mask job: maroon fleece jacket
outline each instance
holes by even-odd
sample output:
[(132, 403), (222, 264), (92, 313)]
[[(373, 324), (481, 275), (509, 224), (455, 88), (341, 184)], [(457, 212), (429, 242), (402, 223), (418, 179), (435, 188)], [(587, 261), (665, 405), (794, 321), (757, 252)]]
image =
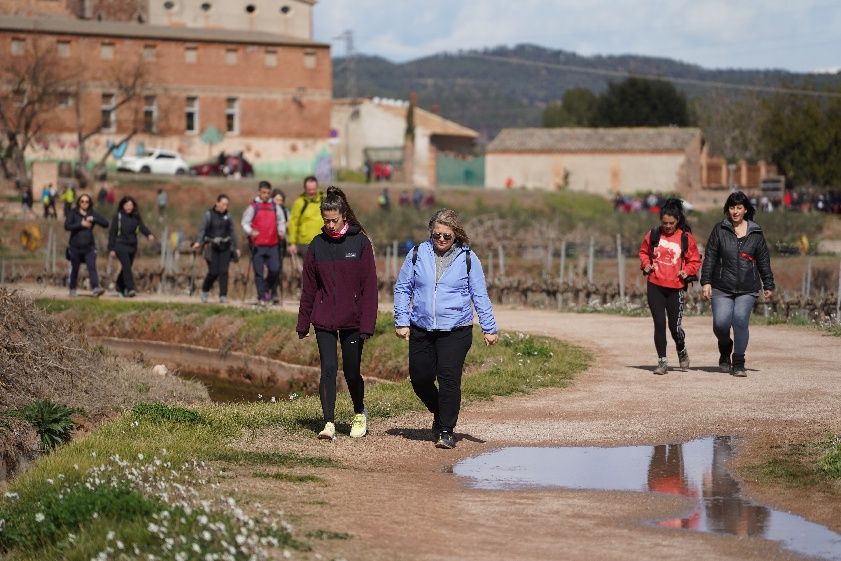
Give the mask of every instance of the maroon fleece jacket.
[(313, 239), (304, 258), (303, 271), (303, 283), (296, 332), (308, 333), (310, 324), (323, 330), (359, 329), (360, 333), (372, 335), (375, 327), (378, 302), (378, 290), (375, 261), (371, 242), (360, 230), (359, 226), (351, 225), (346, 235), (339, 239), (332, 239), (324, 232)]

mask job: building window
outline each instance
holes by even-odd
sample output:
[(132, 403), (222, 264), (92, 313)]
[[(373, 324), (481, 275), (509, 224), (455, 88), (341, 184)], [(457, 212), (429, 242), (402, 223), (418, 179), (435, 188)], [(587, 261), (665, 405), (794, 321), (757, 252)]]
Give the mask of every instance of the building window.
[(115, 99), (115, 95), (110, 93), (103, 93), (101, 99), (101, 130), (104, 132), (114, 132), (116, 129), (116, 111), (114, 107)]
[(145, 45), (143, 48), (143, 59), (146, 61), (154, 61), (156, 58), (156, 45)]
[(18, 38), (13, 38), (11, 41), (11, 45), (10, 50), (12, 55), (16, 56), (20, 56), (24, 54), (25, 48), (25, 40)]
[(185, 62), (189, 64), (193, 64), (197, 63), (198, 57), (198, 50), (196, 46), (185, 47)]
[(236, 49), (226, 49), (225, 54), (225, 63), (229, 65), (233, 65), (237, 64), (238, 53)]
[(209, 2), (203, 2), (200, 7), (201, 7), (202, 10), (206, 12), (210, 11), (212, 7), (212, 4)]
[(185, 120), (185, 132), (190, 133), (197, 133), (199, 128), (199, 101), (197, 97), (186, 97)]
[(245, 10), (248, 14), (253, 14), (256, 12), (257, 8), (254, 4), (250, 4), (246, 5)]
[(288, 15), (290, 14), (292, 10), (290, 6), (286, 5), (285, 5), (280, 8), (280, 13), (284, 15)]
[(276, 50), (270, 49), (265, 50), (265, 67), (276, 67), (278, 58)]
[(101, 43), (100, 54), (102, 59), (108, 60), (112, 60), (114, 57), (115, 46), (114, 43)]
[(57, 53), (59, 57), (64, 58), (68, 58), (70, 55), (70, 41), (57, 41)]
[(58, 93), (58, 105), (61, 107), (70, 107), (73, 103), (73, 97), (71, 93), (67, 91), (62, 91)]
[(165, 10), (170, 11), (174, 9), (175, 7), (175, 2), (171, 0), (168, 0), (163, 3)]
[(237, 98), (227, 98), (226, 101), (225, 117), (226, 125), (226, 133), (238, 134), (239, 130), (239, 104)]
[(311, 50), (306, 50), (308, 51), (304, 51), (304, 67), (307, 69), (315, 69), (317, 65), (317, 59), (316, 52)]
[(156, 97), (154, 96), (145, 96), (144, 99), (143, 128), (144, 132), (149, 133), (157, 133), (157, 127), (158, 111)]

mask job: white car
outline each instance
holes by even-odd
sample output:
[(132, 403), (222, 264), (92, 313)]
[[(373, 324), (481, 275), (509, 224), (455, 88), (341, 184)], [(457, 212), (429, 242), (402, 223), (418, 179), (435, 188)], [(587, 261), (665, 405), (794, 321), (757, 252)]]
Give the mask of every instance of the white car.
[(189, 166), (177, 152), (159, 149), (155, 149), (140, 156), (129, 156), (121, 158), (118, 162), (118, 171), (128, 171), (137, 173), (173, 174), (180, 175), (188, 173)]

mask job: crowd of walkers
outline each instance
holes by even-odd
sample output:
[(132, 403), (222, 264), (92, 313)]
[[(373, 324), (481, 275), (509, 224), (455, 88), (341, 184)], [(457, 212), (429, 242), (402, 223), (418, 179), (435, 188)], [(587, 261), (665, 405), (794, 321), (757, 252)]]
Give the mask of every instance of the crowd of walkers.
[[(378, 283), (373, 244), (342, 189), (333, 186), (321, 192), (315, 177), (305, 178), (302, 192), (287, 210), (285, 194), (265, 181), (258, 183), (258, 194), (244, 210), (240, 224), (249, 248), (259, 304), (266, 305), (276, 299), (284, 253), (301, 260), (302, 286), (296, 330), (300, 339), (308, 338), (312, 327), (322, 366), (319, 389), (324, 425), (317, 438), (336, 439), (336, 391), (340, 348), (342, 368), (354, 409), (349, 436), (362, 437), (369, 431), (361, 353), (367, 340), (374, 334), (378, 305)], [(759, 295), (770, 298), (775, 287), (767, 244), (760, 226), (754, 222), (755, 206), (743, 192), (730, 194), (723, 208), (724, 218), (710, 232), (703, 261), (685, 214), (683, 202), (677, 199), (657, 201), (660, 224), (646, 233), (639, 249), (640, 268), (647, 279), (648, 302), (654, 324), (654, 344), (658, 361), (653, 374), (668, 373), (667, 330), (673, 337), (680, 367), (689, 369), (690, 359), (682, 323), (686, 288), (691, 283), (700, 281), (704, 297), (712, 301), (713, 329), (720, 350), (719, 367), (734, 376), (746, 377), (745, 360), (750, 314)], [(473, 343), (473, 319), (475, 310), (486, 346), (498, 342), (497, 327), (482, 267), (457, 214), (448, 208), (434, 212), (428, 223), (429, 238), (408, 250), (394, 286), (394, 334), (408, 342), (409, 377), (415, 393), (431, 414), (432, 439), (437, 448), (453, 448), (461, 401), (461, 385), (466, 356)], [(155, 240), (131, 196), (122, 197), (111, 221), (94, 211), (91, 197), (83, 193), (67, 213), (65, 225), (71, 236), (66, 258), (71, 262), (70, 295), (75, 295), (81, 262), (87, 265), (94, 296), (104, 293), (97, 277), (93, 228), (109, 227), (108, 250), (122, 265), (115, 287), (122, 297), (136, 296), (132, 270), (140, 235)], [(220, 302), (226, 302), (229, 264), (241, 256), (236, 227), (229, 213), (229, 198), (222, 193), (205, 213), (192, 249), (202, 252), (208, 268), (199, 297), (204, 303), (218, 280)]]

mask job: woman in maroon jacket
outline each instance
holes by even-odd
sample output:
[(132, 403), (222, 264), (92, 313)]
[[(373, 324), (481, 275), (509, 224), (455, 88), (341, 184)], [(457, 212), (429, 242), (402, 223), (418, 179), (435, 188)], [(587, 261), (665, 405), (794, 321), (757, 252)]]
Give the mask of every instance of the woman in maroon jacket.
[(335, 418), (336, 382), (338, 367), (337, 342), (341, 344), (343, 371), (355, 412), (350, 431), (350, 437), (361, 437), (367, 435), (367, 411), (364, 405), (364, 382), (360, 370), (364, 341), (374, 333), (378, 301), (376, 270), (372, 245), (364, 230), (356, 218), (342, 190), (337, 187), (329, 187), (320, 207), (324, 225), (321, 234), (314, 238), (304, 259), (303, 272), (303, 283), (296, 331), (301, 339), (308, 336), (310, 324), (314, 325), (321, 363), (321, 376), (319, 390), (325, 425), (318, 437), (322, 439), (335, 439)]

